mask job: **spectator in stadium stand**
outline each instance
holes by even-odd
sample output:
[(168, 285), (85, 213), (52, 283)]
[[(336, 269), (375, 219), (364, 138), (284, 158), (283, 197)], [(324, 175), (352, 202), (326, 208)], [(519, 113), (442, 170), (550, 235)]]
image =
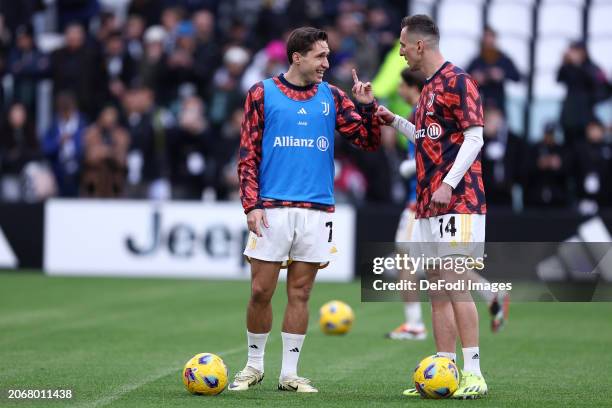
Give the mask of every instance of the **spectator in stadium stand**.
[(161, 18), (161, 24), (164, 29), (166, 33), (165, 42), (164, 46), (166, 51), (169, 52), (173, 51), (178, 37), (178, 30), (182, 20), (184, 16), (184, 9), (179, 6), (171, 6), (166, 8), (162, 11)]
[(34, 127), (34, 122), (29, 120), (28, 113), (25, 107), (22, 103), (15, 103), (9, 107), (7, 116), (3, 119), (0, 130), (0, 165), (1, 185), (0, 198), (6, 200), (17, 200), (21, 199), (21, 189), (19, 183), (19, 178), (24, 168), (29, 162), (41, 159), (42, 155)]
[(82, 26), (75, 24), (69, 24), (65, 31), (65, 46), (53, 52), (51, 56), (51, 73), (55, 95), (62, 91), (70, 91), (76, 95), (79, 108), (90, 118), (96, 117), (99, 105), (103, 100), (103, 94), (106, 84), (100, 79), (104, 77), (103, 65), (94, 49), (85, 44), (85, 32)]
[(273, 40), (268, 43), (265, 48), (256, 53), (251, 64), (246, 69), (241, 81), (242, 92), (246, 93), (252, 85), (269, 77), (276, 76), (288, 69), (286, 57), (286, 51), (284, 42), (279, 40)]
[(610, 181), (612, 180), (612, 146), (609, 142), (605, 140), (605, 130), (603, 124), (597, 120), (591, 120), (586, 127), (586, 136), (585, 140), (577, 143), (576, 157), (575, 158), (578, 202), (579, 211), (584, 214), (591, 214), (597, 212), (599, 208), (612, 205), (612, 185)]
[[(367, 12), (367, 16), (368, 36), (377, 44), (380, 49), (380, 55), (383, 55), (390, 51), (395, 45), (397, 39), (395, 32), (398, 23), (399, 22), (391, 18), (390, 11), (389, 5), (383, 4), (372, 4), (372, 6)], [(393, 10), (397, 12), (397, 9)]]
[(156, 109), (153, 89), (141, 85), (134, 87), (126, 92), (123, 99), (123, 109), (125, 116), (125, 125), (130, 135), (130, 150), (128, 154), (128, 178), (127, 195), (136, 198), (154, 198), (163, 199), (170, 198), (170, 190), (166, 181), (167, 167), (166, 137), (162, 119), (163, 113)]
[(125, 128), (121, 127), (118, 122), (118, 110), (113, 106), (107, 106), (101, 112), (96, 122), (86, 129), (84, 137), (84, 155), (81, 182), (81, 196), (100, 198), (116, 198), (122, 196), (125, 184), (127, 160), (127, 154), (130, 142), (128, 133)]
[[(378, 47), (371, 37), (368, 36), (364, 26), (365, 18), (365, 14), (352, 12), (353, 13), (343, 13), (338, 16), (336, 25), (340, 39), (340, 48), (335, 51), (335, 58), (340, 59), (331, 61), (332, 73), (336, 79), (349, 83), (352, 78), (351, 69), (354, 68), (359, 72), (361, 77), (368, 80), (373, 78), (379, 66), (379, 62)], [(336, 65), (348, 60), (352, 60), (353, 64), (349, 68)], [(341, 74), (336, 71), (340, 70)]]
[(142, 17), (147, 27), (159, 24), (162, 11), (162, 3), (164, 3), (164, 0), (131, 0), (128, 10), (128, 15), (137, 15)]
[(95, 31), (94, 37), (96, 42), (99, 47), (99, 52), (102, 53), (104, 52), (104, 47), (107, 40), (111, 35), (115, 35), (121, 28), (119, 20), (117, 16), (113, 13), (108, 11), (104, 11), (98, 16), (99, 22), (99, 27)]
[(56, 116), (51, 126), (45, 133), (42, 144), (44, 153), (52, 167), (58, 188), (60, 197), (74, 197), (78, 196), (80, 169), (83, 152), (83, 136), (87, 125), (84, 115), (79, 111), (76, 98), (71, 92), (63, 91), (56, 96)]
[[(143, 43), (143, 39), (145, 27), (145, 21), (140, 15), (130, 15), (124, 28), (124, 37), (126, 57), (130, 65), (135, 67), (139, 65), (144, 53)], [(128, 83), (131, 83), (136, 73), (132, 71), (132, 77), (129, 78)]]
[(240, 87), (241, 79), (244, 71), (249, 61), (249, 53), (245, 48), (237, 46), (231, 46), (225, 53), (223, 59), (223, 66), (216, 71), (213, 78), (213, 83), (212, 94), (208, 103), (209, 109), (209, 118), (213, 127), (218, 130), (236, 109), (242, 106), (244, 101), (245, 96)]
[(165, 96), (173, 91), (171, 90), (167, 91), (164, 82), (166, 74), (166, 55), (164, 49), (164, 44), (166, 40), (166, 33), (163, 27), (159, 26), (151, 26), (145, 31), (144, 38), (145, 45), (144, 54), (139, 67), (139, 79), (145, 87), (156, 90), (158, 101), (164, 102), (169, 98)]
[(191, 21), (183, 21), (176, 27), (175, 32), (176, 39), (175, 44), (166, 61), (166, 72), (164, 84), (169, 91), (167, 95), (170, 102), (175, 102), (179, 96), (186, 92), (192, 94), (196, 88), (196, 79), (194, 67), (194, 55), (196, 47), (196, 42), (194, 36), (195, 32)]
[(607, 97), (607, 81), (603, 72), (598, 66), (593, 63), (589, 56), (584, 42), (576, 41), (569, 46), (563, 57), (563, 62), (557, 73), (557, 81), (567, 86), (567, 92), (562, 107), (560, 118), (560, 122), (563, 129), (565, 142), (568, 147), (573, 147), (577, 141), (584, 141), (584, 137), (586, 125), (594, 118), (594, 105)]
[(57, 18), (60, 32), (62, 31), (72, 24), (78, 24), (84, 27), (89, 27), (90, 20), (91, 20), (100, 12), (100, 4), (99, 0), (57, 0), (56, 2)]
[(29, 117), (33, 119), (36, 109), (36, 98), (37, 86), (39, 82), (47, 72), (49, 68), (49, 58), (39, 51), (34, 43), (32, 27), (28, 25), (24, 25), (17, 28), (15, 46), (11, 51), (8, 58), (8, 72), (13, 76), (13, 99), (22, 103), (27, 108)]
[(121, 32), (115, 32), (108, 35), (104, 44), (103, 57), (105, 76), (104, 81), (107, 85), (104, 101), (112, 101), (113, 104), (118, 105), (131, 79), (134, 75), (133, 71), (137, 68), (132, 62), (125, 51), (125, 44), (122, 40)]
[(172, 188), (172, 199), (201, 199), (207, 183), (207, 175), (209, 171), (209, 156), (210, 134), (208, 124), (205, 118), (204, 106), (202, 101), (199, 97), (193, 96), (183, 100), (179, 113), (178, 125), (168, 131), (167, 146), (169, 171)]
[(529, 147), (526, 163), (526, 172), (524, 200), (526, 206), (541, 207), (566, 207), (569, 203), (568, 181), (570, 168), (569, 158), (565, 147), (555, 140), (556, 124), (549, 123), (545, 126), (543, 140)]
[(484, 31), (481, 43), (481, 47), (479, 55), (472, 60), (468, 66), (467, 71), (478, 83), (483, 100), (485, 108), (492, 105), (498, 108), (505, 114), (506, 102), (504, 83), (508, 80), (515, 81), (519, 81), (521, 77), (513, 61), (504, 53), (499, 49), (496, 42), (497, 38), (495, 31), (488, 27)]
[(43, 2), (38, 0), (22, 0), (18, 1), (0, 1), (0, 15), (2, 15), (6, 26), (11, 34), (15, 34), (17, 28), (23, 25), (29, 24), (34, 13), (44, 7)]
[(214, 179), (215, 181), (215, 189), (218, 199), (227, 200), (239, 199), (239, 182), (236, 170), (238, 162), (238, 155), (240, 140), (241, 125), (244, 114), (244, 110), (242, 107), (235, 110), (223, 126), (219, 134), (221, 139), (213, 144), (213, 149), (215, 169)]
[[(5, 18), (3, 14), (0, 14), (0, 78), (3, 78), (6, 72), (6, 63), (7, 55), (10, 49), (11, 43), (11, 37), (10, 33), (5, 24)], [(0, 110), (4, 111), (4, 87), (0, 85)]]
[(197, 79), (198, 92), (201, 98), (205, 99), (210, 90), (211, 83), (214, 73), (221, 63), (221, 52), (219, 48), (218, 39), (215, 33), (215, 18), (214, 14), (207, 10), (201, 10), (194, 13), (192, 17), (192, 21), (195, 31), (196, 47), (194, 57), (195, 61), (194, 68), (194, 72)]
[(489, 203), (510, 206), (512, 202), (512, 188), (514, 184), (520, 182), (520, 161), (524, 152), (523, 140), (510, 131), (508, 124), (501, 110), (495, 107), (489, 106), (484, 113), (485, 120), (484, 131), (484, 146), (482, 152), (482, 165), (483, 181), (487, 191), (487, 199)]

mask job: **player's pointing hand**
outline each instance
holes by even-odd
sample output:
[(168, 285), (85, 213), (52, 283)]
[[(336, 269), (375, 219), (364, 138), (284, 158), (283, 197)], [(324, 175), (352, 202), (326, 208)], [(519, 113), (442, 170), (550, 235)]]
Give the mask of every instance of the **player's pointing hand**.
[(370, 82), (363, 83), (358, 77), (355, 69), (352, 69), (352, 73), (354, 84), (352, 88), (352, 92), (353, 96), (359, 103), (364, 104), (368, 104), (373, 102), (374, 98), (372, 90), (372, 86)]

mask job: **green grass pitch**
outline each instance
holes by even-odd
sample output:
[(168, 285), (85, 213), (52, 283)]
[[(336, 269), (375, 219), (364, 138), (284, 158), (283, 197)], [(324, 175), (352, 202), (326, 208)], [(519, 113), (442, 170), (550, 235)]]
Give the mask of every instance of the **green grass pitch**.
[[(49, 278), (37, 273), (0, 273), (0, 406), (157, 407), (281, 407), (289, 406), (328, 407), (484, 406), (489, 407), (510, 407), (609, 406), (612, 386), (612, 303), (512, 303), (509, 326), (499, 335), (490, 334), (485, 306), (480, 303), (482, 367), (490, 387), (490, 395), (484, 400), (468, 401), (406, 399), (401, 396), (402, 390), (410, 385), (412, 372), (418, 360), (434, 352), (433, 340), (406, 342), (386, 340), (382, 335), (401, 321), (403, 315), (400, 303), (360, 303), (359, 284), (316, 284), (311, 299), (311, 324), (300, 360), (299, 373), (312, 379), (321, 392), (311, 396), (276, 391), (281, 355), (280, 324), (285, 300), (284, 285), (279, 285), (274, 301), (275, 321), (266, 351), (266, 379), (254, 389), (243, 393), (224, 392), (216, 397), (192, 396), (185, 391), (181, 379), (181, 368), (190, 357), (199, 352), (217, 352), (230, 368), (230, 377), (244, 365), (246, 355), (244, 317), (249, 288), (248, 282), (92, 278)], [(353, 330), (344, 337), (328, 337), (320, 332), (316, 321), (318, 306), (331, 299), (345, 300), (355, 309), (356, 320)], [(7, 389), (72, 389), (75, 396), (72, 400), (7, 400)]]

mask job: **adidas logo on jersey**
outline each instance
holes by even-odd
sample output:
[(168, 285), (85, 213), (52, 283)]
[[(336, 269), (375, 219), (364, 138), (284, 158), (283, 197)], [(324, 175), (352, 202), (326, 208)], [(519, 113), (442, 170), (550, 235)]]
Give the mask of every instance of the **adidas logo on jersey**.
[(291, 352), (298, 352), (298, 354), (300, 350), (296, 347), (295, 348), (288, 350)]
[(305, 115), (307, 114), (307, 110), (306, 112), (305, 108), (301, 107), (303, 108), (301, 108), (296, 112), (301, 115)]

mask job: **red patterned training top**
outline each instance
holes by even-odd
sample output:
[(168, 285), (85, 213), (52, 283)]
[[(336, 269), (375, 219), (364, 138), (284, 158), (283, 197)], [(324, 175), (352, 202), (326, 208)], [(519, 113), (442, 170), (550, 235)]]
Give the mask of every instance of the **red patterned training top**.
[(486, 206), (480, 153), (454, 190), (448, 208), (433, 212), (429, 207), (432, 194), (440, 185), (454, 163), (464, 138), (463, 132), (471, 126), (484, 126), (482, 102), (476, 82), (463, 70), (446, 61), (439, 70), (426, 82), (415, 110), (415, 133), (417, 176), (417, 218), (426, 218), (449, 213), (468, 214), (486, 214)]

